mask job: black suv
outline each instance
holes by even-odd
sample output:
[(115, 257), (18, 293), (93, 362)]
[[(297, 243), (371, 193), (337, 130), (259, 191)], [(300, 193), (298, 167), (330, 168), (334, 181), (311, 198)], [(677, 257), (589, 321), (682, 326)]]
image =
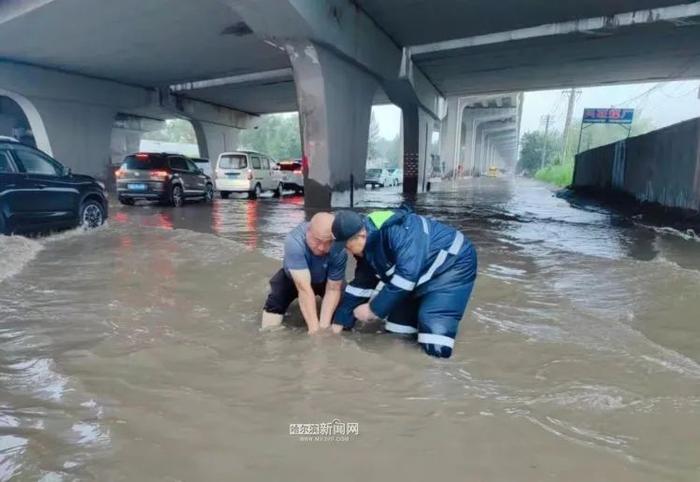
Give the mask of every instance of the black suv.
[(212, 202), (214, 194), (213, 184), (211, 178), (198, 168), (192, 160), (182, 155), (163, 153), (138, 153), (126, 157), (121, 167), (116, 173), (118, 198), (122, 204), (133, 205), (137, 199), (155, 200), (178, 207), (182, 206), (187, 198), (195, 198), (202, 199), (207, 202)]
[(104, 185), (90, 176), (73, 174), (70, 169), (38, 150), (7, 138), (1, 138), (0, 143), (0, 233), (4, 234), (42, 232), (79, 226), (94, 228), (104, 223), (108, 214), (108, 203)]

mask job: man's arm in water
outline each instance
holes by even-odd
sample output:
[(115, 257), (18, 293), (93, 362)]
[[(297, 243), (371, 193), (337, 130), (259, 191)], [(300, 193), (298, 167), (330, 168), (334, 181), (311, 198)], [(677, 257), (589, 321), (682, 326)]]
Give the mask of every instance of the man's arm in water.
[(355, 325), (356, 319), (354, 315), (354, 311), (357, 307), (368, 303), (369, 299), (373, 295), (378, 283), (378, 279), (374, 270), (366, 261), (364, 258), (356, 258), (356, 265), (355, 276), (345, 289), (340, 306), (335, 313), (334, 319), (331, 328), (334, 333), (339, 333), (346, 329), (350, 329)]
[(300, 308), (310, 333), (316, 333), (319, 329), (319, 320), (317, 311), (315, 294), (311, 284), (311, 275), (309, 269), (304, 270), (290, 270), (290, 273), (297, 289)]
[(327, 280), (325, 294), (322, 301), (320, 319), (320, 328), (324, 329), (329, 327), (336, 309), (338, 307), (342, 293), (343, 281)]

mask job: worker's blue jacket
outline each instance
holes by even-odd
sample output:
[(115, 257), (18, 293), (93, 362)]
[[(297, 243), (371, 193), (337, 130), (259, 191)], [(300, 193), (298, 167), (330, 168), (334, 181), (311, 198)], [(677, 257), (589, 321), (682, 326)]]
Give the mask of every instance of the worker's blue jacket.
[(403, 207), (396, 210), (371, 213), (364, 220), (368, 235), (363, 257), (357, 258), (358, 263), (355, 278), (346, 288), (341, 304), (336, 312), (334, 322), (349, 328), (355, 324), (353, 309), (366, 301), (374, 294), (380, 280), (379, 290), (369, 304), (371, 309), (378, 318), (385, 318), (406, 298), (412, 293), (421, 296), (430, 291), (431, 281), (450, 270), (461, 257), (472, 256), (474, 269), (467, 274), (467, 278), (458, 282), (473, 282), (476, 275), (476, 260), (471, 243), (462, 233), (451, 227), (426, 217), (415, 214), (409, 208)]

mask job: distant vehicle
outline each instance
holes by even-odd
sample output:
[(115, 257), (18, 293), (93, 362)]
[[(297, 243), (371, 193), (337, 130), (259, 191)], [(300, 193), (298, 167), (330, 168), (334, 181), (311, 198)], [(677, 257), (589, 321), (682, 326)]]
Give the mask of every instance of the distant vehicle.
[(369, 184), (373, 187), (383, 187), (390, 184), (392, 182), (392, 177), (389, 173), (387, 169), (372, 168), (367, 170), (365, 180), (365, 185)]
[(0, 139), (0, 233), (5, 234), (41, 232), (83, 226), (87, 228), (94, 228), (103, 224), (108, 215), (108, 202), (104, 184), (89, 176), (76, 174), (51, 157), (36, 149), (22, 144), (14, 140)]
[(496, 177), (500, 176), (501, 172), (496, 166), (490, 166), (487, 172), (487, 176), (492, 177)]
[(210, 159), (200, 158), (190, 158), (195, 164), (195, 165), (203, 171), (203, 173), (211, 178), (212, 176), (212, 171), (211, 164), (209, 160)]
[(278, 165), (284, 189), (289, 189), (293, 190), (297, 193), (304, 193), (304, 185), (301, 159), (295, 159), (297, 160), (282, 161), (278, 162)]
[(401, 185), (403, 182), (403, 169), (399, 168), (390, 168), (392, 169), (387, 169), (391, 177), (392, 183), (391, 181), (390, 185), (395, 186)]
[(276, 198), (282, 196), (283, 182), (279, 172), (276, 168), (276, 163), (267, 155), (252, 151), (237, 151), (223, 153), (219, 155), (216, 166), (216, 187), (223, 199), (227, 199), (232, 192), (247, 192), (250, 199), (256, 199), (263, 191), (273, 191)]
[(127, 205), (133, 205), (138, 200), (154, 200), (177, 207), (182, 206), (187, 199), (199, 199), (212, 203), (214, 192), (213, 183), (210, 177), (202, 172), (191, 159), (179, 154), (141, 152), (127, 156), (120, 168), (116, 173), (118, 198), (121, 203)]

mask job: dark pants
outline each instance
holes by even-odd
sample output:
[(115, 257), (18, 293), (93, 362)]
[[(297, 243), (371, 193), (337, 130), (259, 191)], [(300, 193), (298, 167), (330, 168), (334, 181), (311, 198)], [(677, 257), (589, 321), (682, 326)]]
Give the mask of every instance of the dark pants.
[(477, 261), (476, 252), (471, 245), (462, 249), (452, 268), (419, 287), (406, 299), (389, 314), (385, 327), (387, 331), (402, 334), (417, 334), (418, 341), (429, 355), (446, 358), (451, 356), (459, 325), (465, 311), (473, 289), (477, 271)]
[[(298, 298), (298, 292), (293, 280), (282, 268), (270, 279), (270, 291), (264, 306), (265, 312), (284, 315), (292, 301)], [(321, 283), (312, 283), (313, 292), (317, 295), (323, 297), (325, 293), (326, 282)]]

